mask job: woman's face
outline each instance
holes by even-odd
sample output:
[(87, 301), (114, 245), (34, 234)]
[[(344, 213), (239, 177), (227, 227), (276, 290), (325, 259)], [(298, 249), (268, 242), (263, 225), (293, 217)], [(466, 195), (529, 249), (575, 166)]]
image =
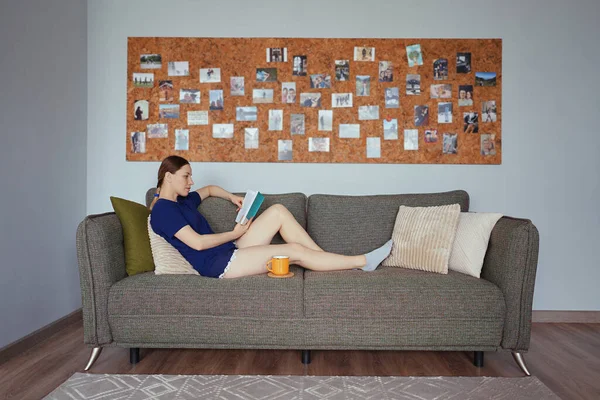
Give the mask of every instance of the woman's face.
[(466, 92), (466, 95), (467, 99), (472, 99), (472, 93), (470, 92)]
[(192, 171), (189, 163), (181, 168), (174, 174), (167, 173), (170, 179), (168, 180), (173, 190), (179, 195), (184, 197), (188, 195), (194, 183), (192, 179)]

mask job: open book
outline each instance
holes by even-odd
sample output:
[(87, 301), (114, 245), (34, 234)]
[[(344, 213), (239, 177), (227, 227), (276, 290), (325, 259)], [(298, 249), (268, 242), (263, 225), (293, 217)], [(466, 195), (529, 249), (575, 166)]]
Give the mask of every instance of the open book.
[(258, 191), (248, 190), (244, 198), (243, 202), (242, 207), (238, 213), (235, 222), (244, 225), (248, 222), (247, 221), (256, 215), (258, 211), (264, 200), (264, 196)]

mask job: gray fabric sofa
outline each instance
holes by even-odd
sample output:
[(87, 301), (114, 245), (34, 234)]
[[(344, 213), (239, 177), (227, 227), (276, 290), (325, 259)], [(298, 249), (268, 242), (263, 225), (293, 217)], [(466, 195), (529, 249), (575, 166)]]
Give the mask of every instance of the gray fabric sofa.
[[(482, 366), (484, 351), (510, 350), (520, 367), (528, 374), (521, 354), (529, 350), (532, 304), (539, 243), (538, 231), (530, 220), (502, 217), (493, 229), (480, 279), (451, 271), (446, 275), (383, 266), (370, 273), (359, 271), (313, 272), (293, 265), (294, 278), (273, 279), (264, 275), (225, 280), (186, 275), (155, 275), (151, 272), (132, 276), (126, 276), (122, 229), (116, 214), (88, 215), (78, 227), (76, 238), (83, 304), (84, 342), (93, 348), (86, 370), (90, 368), (104, 346), (130, 347), (131, 363), (139, 361), (139, 348), (194, 348), (301, 349), (303, 362), (310, 362), (310, 350), (339, 349), (474, 351), (474, 364)], [(464, 190), (442, 193), (358, 196), (286, 194), (266, 195), (261, 211), (276, 203), (284, 204), (323, 250), (349, 255), (363, 254), (390, 239), (399, 205), (430, 206), (459, 203), (462, 211), (469, 210), (469, 196)], [(233, 204), (218, 198), (207, 198), (199, 208), (216, 233), (233, 229), (236, 211)], [(152, 188), (146, 195), (147, 204), (152, 200)], [(278, 234), (272, 243), (284, 243)]]

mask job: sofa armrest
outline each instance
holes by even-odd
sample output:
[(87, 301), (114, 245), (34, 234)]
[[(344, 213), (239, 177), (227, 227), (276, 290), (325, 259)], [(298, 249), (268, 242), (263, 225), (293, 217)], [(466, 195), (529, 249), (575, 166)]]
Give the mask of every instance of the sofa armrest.
[(95, 346), (106, 344), (112, 342), (112, 336), (108, 320), (108, 298), (110, 287), (116, 282), (126, 277), (122, 226), (115, 212), (88, 216), (79, 224), (76, 235), (76, 242), (81, 288), (84, 330), (84, 343)]
[(531, 330), (532, 306), (539, 248), (539, 234), (537, 229), (530, 220), (507, 217), (503, 217), (497, 223), (492, 231), (483, 266), (481, 277), (497, 285), (503, 293), (506, 305), (506, 313), (502, 340), (501, 344), (502, 348), (520, 352), (527, 351), (529, 347)]

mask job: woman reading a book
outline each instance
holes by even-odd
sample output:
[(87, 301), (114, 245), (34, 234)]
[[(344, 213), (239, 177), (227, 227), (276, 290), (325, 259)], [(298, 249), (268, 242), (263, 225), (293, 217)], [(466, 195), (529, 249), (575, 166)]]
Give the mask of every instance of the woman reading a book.
[[(353, 269), (361, 269), (365, 271), (373, 271), (390, 253), (392, 244), (391, 240), (369, 253), (356, 256), (347, 256), (325, 252), (316, 244), (288, 210), (283, 205), (277, 204), (270, 207), (254, 220), (250, 219), (245, 225), (236, 224), (232, 231), (220, 233), (214, 233), (205, 218), (197, 209), (201, 202), (211, 195), (231, 201), (239, 210), (242, 206), (243, 198), (232, 194), (217, 186), (209, 185), (194, 191), (190, 190), (193, 184), (191, 167), (188, 161), (178, 156), (169, 156), (162, 162), (158, 172), (157, 193), (151, 205), (151, 228), (177, 249), (201, 276), (220, 278), (232, 278), (267, 273), (266, 264), (273, 256), (284, 255), (289, 257), (289, 262), (316, 271), (327, 271)], [(271, 240), (279, 232), (287, 244), (271, 245)]]

